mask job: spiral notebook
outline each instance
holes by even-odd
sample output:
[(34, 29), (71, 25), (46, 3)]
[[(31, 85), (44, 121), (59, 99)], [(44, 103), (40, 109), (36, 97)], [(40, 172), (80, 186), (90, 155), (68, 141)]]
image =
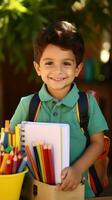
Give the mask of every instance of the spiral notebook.
[(61, 182), (61, 170), (66, 167), (69, 166), (69, 160), (70, 135), (70, 129), (68, 124), (60, 123), (51, 123), (37, 122), (33, 122), (23, 121), (21, 124), (20, 132), (21, 136), (21, 146), (24, 151), (24, 146), (26, 143), (29, 147), (34, 158), (34, 154), (32, 144), (37, 141), (39, 140), (43, 140), (43, 142), (51, 144), (53, 147), (54, 163), (55, 181), (56, 184)]

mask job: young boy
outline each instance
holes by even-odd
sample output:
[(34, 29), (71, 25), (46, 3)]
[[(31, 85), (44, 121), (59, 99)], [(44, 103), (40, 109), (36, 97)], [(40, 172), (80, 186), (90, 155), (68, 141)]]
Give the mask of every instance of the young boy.
[[(78, 186), (84, 176), (85, 178), (85, 198), (94, 197), (94, 194), (90, 187), (88, 183), (87, 174), (87, 170), (96, 159), (102, 152), (103, 148), (103, 131), (108, 129), (107, 124), (97, 103), (94, 97), (88, 94), (89, 110), (89, 118), (88, 129), (90, 136), (90, 145), (86, 149), (86, 138), (83, 133), (80, 127), (79, 123), (77, 119), (76, 108), (76, 103), (79, 97), (79, 91), (74, 81), (81, 71), (83, 66), (84, 43), (81, 36), (78, 32), (75, 26), (65, 21), (60, 21), (50, 25), (46, 28), (41, 31), (38, 35), (34, 43), (34, 66), (37, 73), (41, 77), (43, 81), (43, 85), (39, 92), (39, 97), (42, 103), (36, 121), (41, 122), (68, 123), (70, 126), (70, 166), (62, 170), (61, 177), (62, 181), (58, 188), (60, 190), (68, 191), (72, 190)], [(24, 120), (28, 120), (28, 116), (29, 104), (33, 95), (30, 95), (22, 98), (11, 120), (10, 127), (13, 132), (15, 125), (19, 123)]]

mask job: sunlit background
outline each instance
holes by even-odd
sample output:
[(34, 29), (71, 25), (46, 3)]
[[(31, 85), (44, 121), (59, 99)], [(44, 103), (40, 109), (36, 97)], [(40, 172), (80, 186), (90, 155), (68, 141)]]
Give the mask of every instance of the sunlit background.
[[(71, 0), (0, 0), (0, 127), (4, 126), (4, 122), (6, 119), (10, 120), (19, 102), (21, 97), (38, 91), (41, 86), (41, 81), (36, 74), (33, 67), (33, 55), (32, 42), (35, 36), (41, 28), (51, 22), (58, 20), (66, 20), (75, 23), (84, 38), (86, 48), (84, 61), (85, 65), (84, 68), (77, 81), (78, 86), (81, 90), (90, 91), (94, 91), (99, 100), (99, 104), (108, 123), (110, 129), (107, 134), (111, 139), (112, 127), (112, 54), (112, 0), (81, 0), (77, 1)], [(112, 166), (110, 161), (110, 173), (112, 171)], [(111, 160), (112, 155), (110, 150), (110, 160)], [(108, 190), (106, 195), (109, 195)]]
[(5, 119), (10, 119), (13, 114), (16, 107), (21, 97), (27, 95), (36, 91), (40, 88), (41, 84), (41, 80), (37, 77), (35, 72), (33, 68), (33, 58), (32, 41), (35, 36), (41, 28), (50, 22), (58, 20), (66, 20), (75, 23), (79, 30), (82, 34), (84, 39), (86, 48), (84, 61), (85, 63), (85, 67), (77, 81), (78, 85), (81, 89), (88, 90), (95, 90), (98, 94), (100, 98), (100, 105), (105, 116), (108, 122), (111, 133), (112, 121), (112, 104), (111, 100), (112, 92), (111, 85), (112, 87), (112, 58), (111, 54), (112, 46), (112, 0), (101, 0), (103, 1), (95, 0), (94, 1), (88, 0), (81, 0), (77, 1), (71, 0), (68, 1), (62, 0), (2, 0), (0, 2), (0, 120), (1, 126)]

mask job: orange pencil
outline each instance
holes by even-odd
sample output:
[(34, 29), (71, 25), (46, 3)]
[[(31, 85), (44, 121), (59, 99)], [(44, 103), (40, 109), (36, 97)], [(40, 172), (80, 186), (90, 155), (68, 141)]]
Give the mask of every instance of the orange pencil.
[(5, 169), (6, 160), (8, 159), (9, 154), (5, 153), (4, 154), (2, 160), (2, 162), (0, 168), (0, 174), (4, 174), (3, 173)]
[(5, 120), (5, 132), (9, 132), (10, 122), (9, 120)]
[(0, 150), (0, 165), (1, 167), (2, 159), (2, 154)]
[(28, 145), (25, 145), (25, 149), (28, 157), (30, 161), (34, 174), (36, 180), (39, 180), (39, 177), (38, 172), (36, 166), (36, 165), (32, 156), (30, 149)]
[(8, 139), (9, 135), (8, 137), (9, 132), (10, 122), (9, 120), (5, 120), (5, 133), (4, 142), (4, 146), (7, 147), (8, 145)]

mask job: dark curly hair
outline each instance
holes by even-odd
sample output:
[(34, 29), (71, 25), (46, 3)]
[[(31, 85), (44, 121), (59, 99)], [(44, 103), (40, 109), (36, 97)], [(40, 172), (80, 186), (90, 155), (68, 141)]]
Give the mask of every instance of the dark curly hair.
[(79, 62), (82, 62), (85, 48), (84, 47), (84, 42), (82, 37), (80, 33), (78, 32), (76, 26), (66, 21), (57, 21), (59, 22), (52, 23), (45, 28), (39, 33), (37, 35), (36, 39), (35, 39), (33, 44), (34, 52), (34, 59), (38, 64), (39, 62), (41, 57), (44, 50), (48, 44), (52, 44), (60, 47), (64, 49), (72, 50), (75, 56), (77, 65), (81, 63)]

